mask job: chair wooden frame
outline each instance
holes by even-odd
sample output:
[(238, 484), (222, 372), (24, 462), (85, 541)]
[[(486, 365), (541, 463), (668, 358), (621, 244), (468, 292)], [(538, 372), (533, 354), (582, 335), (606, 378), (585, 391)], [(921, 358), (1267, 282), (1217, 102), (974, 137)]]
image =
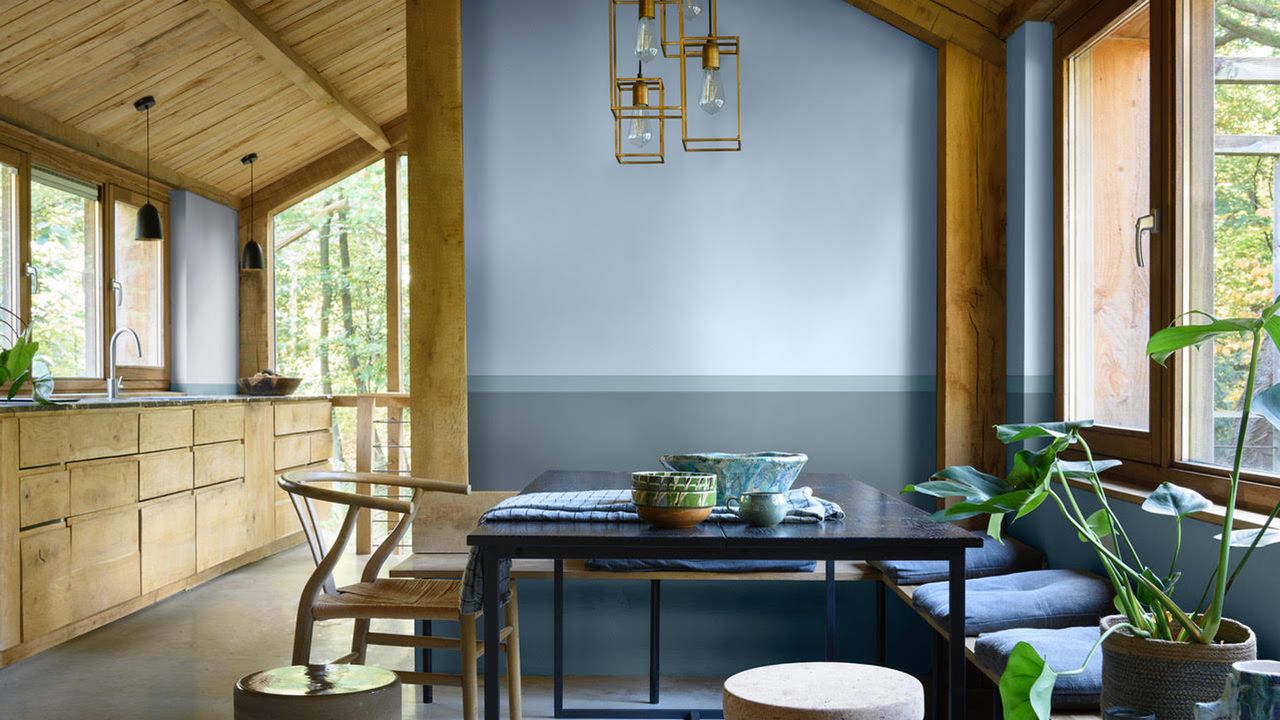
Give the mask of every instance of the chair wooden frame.
[[(318, 620), (350, 618), (354, 623), (351, 651), (333, 662), (364, 664), (369, 644), (461, 652), (461, 675), (395, 670), (403, 683), (462, 686), (465, 720), (477, 718), (478, 679), (477, 662), (484, 648), (477, 640), (476, 620), (481, 614), (462, 615), (457, 602), (461, 583), (456, 580), (409, 580), (377, 577), (414, 520), (426, 492), (470, 494), (470, 486), (391, 474), (314, 471), (296, 471), (283, 474), (277, 484), (289, 494), (298, 515), (316, 567), (304, 587), (298, 606), (292, 661), (295, 665), (310, 664), (314, 622)], [(332, 574), (355, 530), (360, 509), (378, 510), (401, 515), (393, 529), (371, 554), (356, 585), (336, 587)], [(521, 695), (517, 595), (514, 581), (499, 637), (506, 652), (510, 718), (517, 720), (521, 717)], [(372, 619), (438, 620), (459, 622), (459, 638), (371, 632)], [(326, 547), (314, 508), (315, 501), (347, 506), (347, 513), (332, 544)], [(386, 486), (413, 490), (409, 500), (343, 491), (318, 485), (337, 482)], [(404, 601), (408, 596), (430, 597), (431, 602), (415, 603)]]

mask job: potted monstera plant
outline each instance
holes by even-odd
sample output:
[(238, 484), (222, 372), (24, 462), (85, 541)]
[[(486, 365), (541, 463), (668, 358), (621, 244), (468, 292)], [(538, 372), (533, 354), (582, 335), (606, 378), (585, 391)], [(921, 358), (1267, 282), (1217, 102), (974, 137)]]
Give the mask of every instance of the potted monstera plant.
[[(32, 400), (39, 404), (55, 404), (52, 398), (54, 383), (48, 364), (38, 357), (39, 343), (32, 339), (31, 327), (24, 325), (20, 317), (8, 309), (0, 305), (0, 325), (8, 330), (0, 344), (0, 387), (7, 383), (6, 399), (10, 401), (17, 397), (26, 385), (30, 384)], [(10, 340), (8, 347), (3, 347), (3, 340)]]
[[(1244, 336), (1251, 349), (1221, 532), (1216, 539), (1216, 566), (1196, 605), (1183, 605), (1172, 598), (1182, 575), (1178, 570), (1184, 517), (1212, 508), (1212, 503), (1198, 492), (1166, 482), (1150, 494), (1141, 509), (1173, 519), (1176, 539), (1171, 566), (1158, 568), (1146, 563), (1105, 495), (1099, 474), (1120, 464), (1114, 460), (1096, 460), (1081, 432), (1090, 421), (1002, 425), (995, 428), (998, 439), (1006, 444), (1036, 445), (1016, 451), (1009, 474), (1001, 478), (967, 467), (949, 467), (904, 490), (954, 500), (932, 516), (937, 521), (952, 521), (987, 515), (988, 533), (999, 540), (1004, 521), (1012, 522), (1042, 507), (1056, 508), (1074, 534), (1094, 550), (1115, 591), (1115, 603), (1120, 614), (1103, 619), (1099, 641), (1090, 654), (1103, 650), (1103, 704), (1136, 707), (1155, 713), (1160, 720), (1190, 720), (1196, 703), (1212, 700), (1220, 694), (1232, 661), (1255, 659), (1256, 642), (1250, 629), (1225, 617), (1227, 594), (1257, 548), (1280, 542), (1280, 531), (1271, 527), (1280, 509), (1278, 503), (1260, 528), (1238, 529), (1234, 525), (1248, 421), (1256, 413), (1280, 429), (1280, 384), (1258, 391), (1255, 387), (1260, 350), (1266, 342), (1280, 347), (1280, 299), (1255, 317), (1224, 319), (1193, 311), (1150, 337), (1146, 353), (1160, 365), (1177, 352), (1224, 335)], [(1013, 651), (999, 684), (1005, 718), (1012, 720), (1049, 720), (1053, 687), (1059, 676), (1082, 672), (1088, 661), (1080, 668), (1051, 668), (1032, 646), (1021, 642)], [(1093, 495), (1088, 513), (1072, 489), (1073, 480)], [(1232, 548), (1244, 549), (1233, 560)], [(1061, 457), (1071, 449), (1073, 460)]]

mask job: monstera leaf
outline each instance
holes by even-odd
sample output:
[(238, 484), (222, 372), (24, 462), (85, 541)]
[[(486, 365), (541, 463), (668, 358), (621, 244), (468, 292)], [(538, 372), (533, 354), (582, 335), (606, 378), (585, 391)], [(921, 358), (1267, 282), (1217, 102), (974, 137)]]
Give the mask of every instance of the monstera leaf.
[(1164, 365), (1168, 358), (1180, 349), (1199, 345), (1220, 335), (1248, 333), (1263, 327), (1263, 320), (1256, 318), (1222, 319), (1203, 313), (1197, 313), (1210, 319), (1207, 323), (1176, 325), (1164, 328), (1152, 335), (1147, 344), (1146, 352), (1158, 364)]
[(1181, 518), (1212, 508), (1212, 502), (1196, 491), (1167, 482), (1163, 482), (1156, 490), (1151, 493), (1141, 506), (1142, 510), (1150, 513)]
[(1058, 675), (1035, 650), (1031, 645), (1020, 641), (1014, 648), (998, 684), (1004, 712), (1004, 720), (1049, 720), (1051, 716), (1051, 697)]
[[(1257, 547), (1264, 547), (1273, 544), (1280, 543), (1280, 529), (1250, 529), (1235, 530), (1231, 533), (1230, 546), (1235, 547), (1251, 547), (1257, 538)], [(1216, 540), (1222, 540), (1222, 532), (1214, 536)]]

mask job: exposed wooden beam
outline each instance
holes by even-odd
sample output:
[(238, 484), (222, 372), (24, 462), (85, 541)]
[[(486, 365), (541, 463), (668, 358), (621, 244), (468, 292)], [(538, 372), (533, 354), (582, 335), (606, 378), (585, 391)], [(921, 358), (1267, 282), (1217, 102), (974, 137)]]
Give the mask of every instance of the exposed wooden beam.
[(274, 67), (315, 101), (323, 106), (380, 153), (390, 149), (391, 143), (374, 120), (351, 101), (336, 90), (325, 78), (240, 0), (201, 0), (209, 13), (238, 35)]
[(1215, 82), (1219, 84), (1280, 84), (1280, 57), (1260, 57), (1215, 57)]
[(1097, 0), (1016, 0), (1000, 14), (998, 32), (999, 38), (1007, 38), (1026, 22), (1056, 22), (1075, 15), (1077, 11), (1096, 4)]
[(973, 19), (935, 0), (846, 0), (847, 3), (937, 48), (946, 43), (952, 43), (991, 63), (1003, 66), (1005, 55), (1004, 43), (995, 33), (995, 29), (986, 27)]
[[(464, 198), (461, 0), (406, 0), (408, 152), (408, 236), (410, 240), (410, 359), (412, 472), (415, 476), (460, 483), (468, 482), (468, 425), (466, 307), (464, 255)], [(486, 693), (497, 691), (495, 682)]]
[[(146, 173), (147, 161), (144, 155), (111, 143), (7, 97), (0, 96), (0, 120), (10, 124), (34, 135), (141, 175)], [(189, 190), (238, 210), (241, 203), (237, 197), (210, 184), (157, 163), (153, 159), (150, 164), (151, 176), (159, 182), (172, 188)]]
[(939, 200), (937, 254), (937, 405), (937, 466), (972, 465), (989, 472), (998, 472), (1003, 464), (1003, 448), (990, 429), (1004, 420), (1005, 370), (1005, 74), (1003, 66), (989, 62), (954, 43), (939, 48)]

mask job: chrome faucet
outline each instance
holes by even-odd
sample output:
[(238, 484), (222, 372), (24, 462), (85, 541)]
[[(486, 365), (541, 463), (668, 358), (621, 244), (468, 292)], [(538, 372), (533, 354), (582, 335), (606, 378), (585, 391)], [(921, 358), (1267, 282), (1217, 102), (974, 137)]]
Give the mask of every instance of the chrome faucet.
[(124, 334), (130, 335), (134, 340), (138, 356), (142, 357), (142, 350), (139, 337), (135, 331), (126, 327), (115, 331), (111, 338), (109, 345), (109, 375), (107, 387), (107, 399), (116, 399), (122, 389), (123, 379), (117, 376), (117, 340)]

